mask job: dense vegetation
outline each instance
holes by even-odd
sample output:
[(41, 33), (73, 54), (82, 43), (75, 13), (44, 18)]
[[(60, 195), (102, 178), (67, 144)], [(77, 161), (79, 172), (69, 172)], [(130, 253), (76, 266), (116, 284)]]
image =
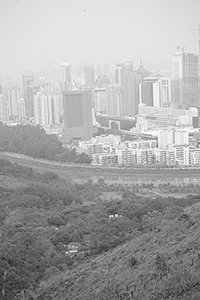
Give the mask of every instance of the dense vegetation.
[(62, 162), (88, 163), (92, 162), (91, 161), (88, 156), (84, 153), (77, 155), (75, 149), (64, 148), (62, 144), (55, 135), (47, 135), (41, 127), (37, 126), (25, 125), (9, 126), (0, 122), (0, 147), (1, 151), (5, 151), (27, 155), (34, 158), (38, 158), (52, 160), (56, 160)]
[[(139, 187), (107, 186), (101, 178), (96, 184), (90, 181), (84, 184), (75, 184), (71, 180), (65, 181), (52, 172), (38, 173), (29, 168), (14, 164), (6, 160), (0, 160), (0, 290), (5, 299), (124, 299), (130, 299), (133, 292), (140, 299), (162, 299), (161, 295), (167, 299), (173, 299), (166, 295), (182, 295), (182, 300), (186, 293), (198, 288), (198, 251), (200, 251), (200, 237), (198, 213), (195, 217), (191, 212), (198, 211), (199, 196), (191, 196), (183, 199), (167, 198), (153, 198), (136, 195), (140, 188), (152, 188), (152, 185)], [(76, 255), (66, 254), (66, 249), (71, 242), (79, 243), (80, 247)], [(104, 201), (102, 196), (111, 191), (116, 192), (109, 201)], [(150, 277), (154, 278), (153, 287), (150, 291)], [(177, 279), (184, 275), (184, 280)], [(195, 210), (190, 208), (195, 205)]]

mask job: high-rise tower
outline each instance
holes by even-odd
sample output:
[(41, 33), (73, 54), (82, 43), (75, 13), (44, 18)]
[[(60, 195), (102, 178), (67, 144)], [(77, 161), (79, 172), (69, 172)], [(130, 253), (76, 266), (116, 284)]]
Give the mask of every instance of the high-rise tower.
[(172, 60), (172, 71), (171, 92), (172, 102), (182, 105), (187, 107), (194, 106), (200, 107), (200, 92), (198, 72), (198, 55), (191, 53), (184, 53), (184, 47), (177, 46), (176, 51)]
[(60, 64), (61, 70), (61, 74), (62, 90), (63, 92), (71, 90), (71, 65), (69, 61), (65, 61), (67, 62), (61, 62)]
[(63, 114), (64, 124), (64, 128), (66, 142), (74, 139), (85, 140), (89, 139), (93, 136), (92, 117), (92, 110), (91, 91), (77, 91), (65, 92), (63, 95), (63, 108), (64, 116)]
[(34, 80), (34, 75), (31, 73), (27, 73), (23, 75), (23, 93), (25, 104), (26, 116), (27, 118), (32, 117), (33, 117), (34, 113), (33, 97), (31, 85)]
[(95, 84), (95, 69), (93, 65), (86, 65), (85, 68), (85, 82), (86, 86), (91, 87), (89, 86), (94, 86)]

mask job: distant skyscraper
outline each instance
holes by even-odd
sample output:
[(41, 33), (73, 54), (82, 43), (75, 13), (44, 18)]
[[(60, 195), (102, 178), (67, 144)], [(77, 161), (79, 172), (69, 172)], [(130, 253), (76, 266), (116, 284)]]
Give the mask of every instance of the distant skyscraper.
[(198, 72), (198, 55), (191, 53), (186, 53), (183, 51), (184, 49), (178, 46), (172, 60), (172, 73), (171, 88), (171, 92), (172, 102), (182, 105), (187, 107), (194, 106), (200, 107), (200, 92)]
[(108, 115), (117, 116), (122, 116), (123, 105), (123, 101), (124, 91), (122, 87), (114, 86), (108, 86), (106, 89), (106, 95), (107, 113)]
[(137, 74), (142, 76), (142, 80), (144, 80), (144, 78), (148, 77), (150, 73), (148, 70), (146, 70), (142, 64), (142, 62), (141, 60), (139, 68), (137, 70)]
[(122, 116), (122, 112), (123, 94), (123, 90), (121, 87), (112, 85), (101, 88), (96, 88), (94, 91), (94, 106), (95, 112), (97, 112), (114, 116)]
[(8, 103), (9, 113), (9, 117), (11, 120), (14, 119), (18, 119), (18, 104), (21, 100), (23, 98), (23, 94), (21, 89), (17, 88), (13, 88), (8, 90)]
[(94, 86), (95, 84), (95, 69), (93, 65), (86, 65), (85, 68), (85, 85), (88, 86)]
[(0, 94), (0, 122), (3, 122), (4, 123), (8, 121), (8, 102), (4, 94)]
[(121, 76), (121, 70), (124, 63), (118, 63), (116, 64), (115, 75), (115, 83), (119, 85), (123, 84), (122, 83)]
[(142, 81), (142, 75), (137, 73), (133, 68), (133, 63), (130, 61), (123, 63), (119, 63), (115, 66), (117, 67), (115, 71), (115, 83), (122, 86), (123, 88), (122, 114), (124, 116), (128, 116), (132, 117), (136, 115), (138, 112), (138, 107), (140, 99), (139, 89), (139, 85)]
[(31, 92), (31, 84), (34, 80), (34, 75), (28, 73), (23, 75), (23, 91), (24, 97), (23, 97), (25, 102), (26, 114), (27, 118), (33, 117), (34, 113), (33, 100), (33, 94)]
[(125, 63), (124, 63), (121, 69), (121, 83), (124, 89), (123, 98), (123, 104), (122, 108), (124, 116), (128, 116), (132, 117), (136, 115), (138, 113), (139, 97), (139, 83), (141, 83), (142, 79), (141, 75), (138, 75), (137, 72), (134, 72), (132, 63), (131, 62), (127, 62)]
[(91, 91), (72, 91), (64, 93), (63, 97), (63, 101), (64, 117), (63, 115), (64, 123), (65, 138), (67, 142), (74, 139), (86, 140), (91, 138), (93, 134), (92, 119), (92, 112)]
[(26, 118), (25, 107), (25, 103), (23, 98), (21, 98), (17, 103), (17, 114), (18, 120), (22, 120)]
[(69, 61), (64, 62), (60, 63), (61, 70), (61, 74), (62, 88), (63, 92), (70, 90), (71, 90), (71, 65)]

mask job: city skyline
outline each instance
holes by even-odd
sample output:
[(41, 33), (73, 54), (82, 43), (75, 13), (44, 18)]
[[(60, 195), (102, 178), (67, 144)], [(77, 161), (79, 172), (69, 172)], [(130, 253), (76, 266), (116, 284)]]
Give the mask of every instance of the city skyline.
[(198, 53), (198, 31), (187, 31), (187, 29), (198, 28), (200, 22), (198, 14), (200, 6), (199, 0), (178, 0), (174, 1), (170, 0), (166, 2), (155, 0), (150, 1), (144, 0), (125, 1), (119, 0), (100, 1), (82, 0), (71, 0), (67, 1), (61, 0), (33, 0), (0, 0), (0, 31), (1, 39), (0, 74), (23, 73), (27, 71), (38, 71), (46, 68), (47, 61), (51, 63), (52, 67), (59, 67), (61, 61), (69, 60), (74, 66), (84, 63), (100, 64), (108, 63), (113, 67), (118, 61), (131, 60), (138, 65), (140, 60), (152, 64), (171, 61), (177, 45), (186, 46), (185, 52)]

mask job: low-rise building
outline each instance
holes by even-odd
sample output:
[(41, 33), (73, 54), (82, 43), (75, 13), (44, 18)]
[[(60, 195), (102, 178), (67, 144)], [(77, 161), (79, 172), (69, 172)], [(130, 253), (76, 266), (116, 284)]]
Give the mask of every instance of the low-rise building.
[(94, 154), (92, 157), (93, 161), (92, 162), (93, 165), (118, 165), (118, 156), (117, 154), (107, 153), (102, 153), (98, 154)]

